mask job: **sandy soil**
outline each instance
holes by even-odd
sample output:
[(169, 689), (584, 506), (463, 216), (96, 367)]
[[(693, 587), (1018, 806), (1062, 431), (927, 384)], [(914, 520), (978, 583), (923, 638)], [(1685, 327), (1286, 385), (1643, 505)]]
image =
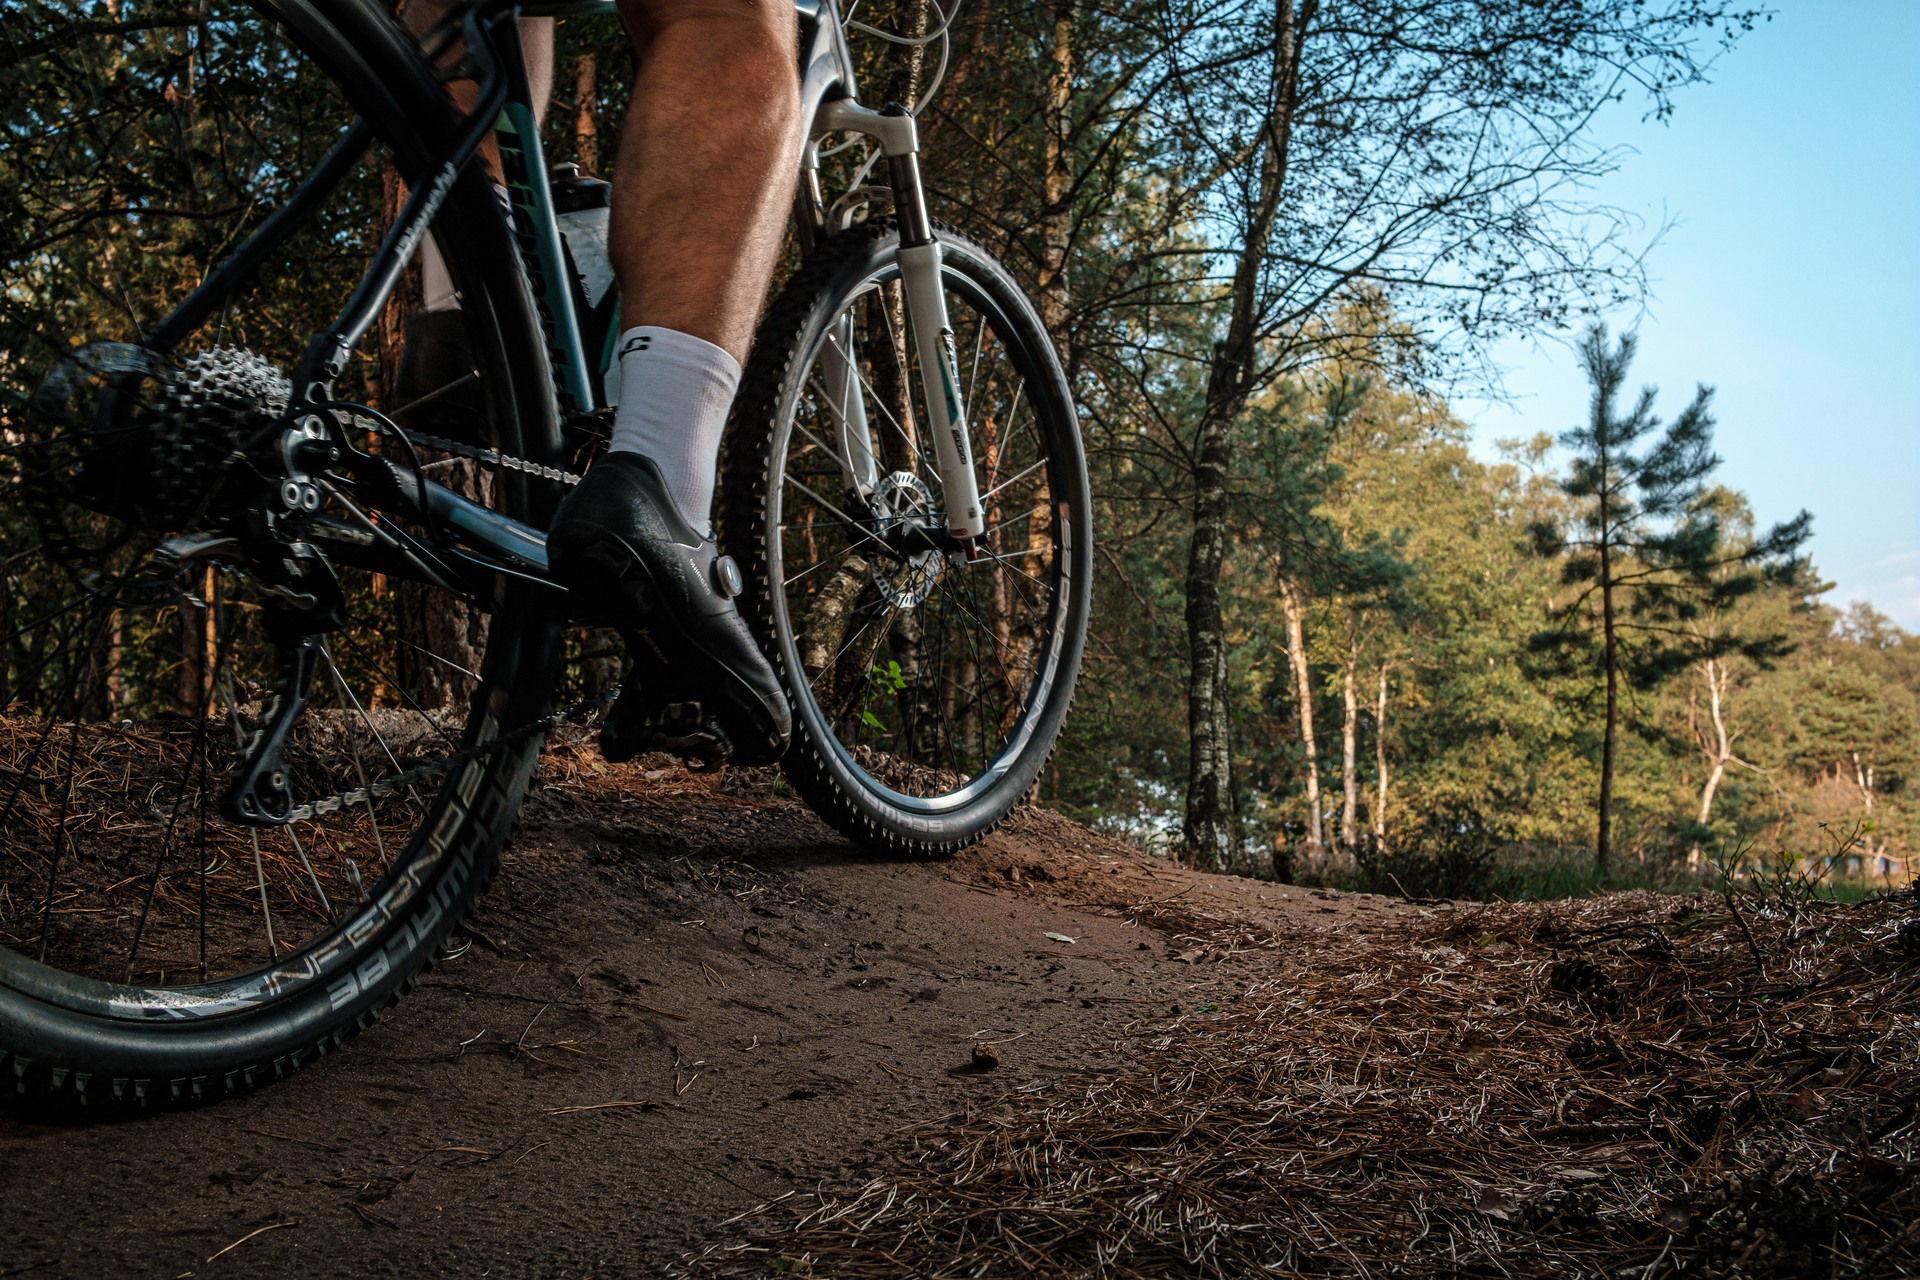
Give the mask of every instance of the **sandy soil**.
[[(761, 772), (710, 783), (667, 767), (553, 775), (531, 801), (464, 955), (439, 967), (385, 1023), (290, 1082), (212, 1108), (87, 1127), (36, 1126), (0, 1118), (0, 1276), (580, 1276), (653, 1274), (759, 1203), (881, 1166), (901, 1149), (905, 1130), (989, 1094), (1059, 1074), (1120, 1067), (1137, 1041), (1182, 1009), (1230, 994), (1234, 976), (1193, 941), (1139, 925), (1129, 908), (1170, 899), (1199, 910), (1364, 933), (1419, 908), (1382, 898), (1322, 893), (1185, 872), (1042, 811), (1025, 812), (976, 849), (937, 864), (879, 861), (839, 838)], [(994, 1044), (1001, 1065), (983, 1073), (970, 1064), (974, 1044)]]

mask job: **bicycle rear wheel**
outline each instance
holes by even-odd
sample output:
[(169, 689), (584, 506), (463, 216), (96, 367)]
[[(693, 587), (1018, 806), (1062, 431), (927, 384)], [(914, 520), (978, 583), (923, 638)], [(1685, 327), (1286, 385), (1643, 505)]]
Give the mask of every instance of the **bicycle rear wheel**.
[[(352, 288), (383, 223), (380, 169), (352, 172), (301, 233), (191, 331), (166, 344), (142, 339), (291, 185), (357, 112), (407, 176), (422, 172), (459, 126), (442, 88), (379, 6), (360, 0), (284, 0), (271, 6), (298, 51), (246, 9), (217, 6), (180, 27), (99, 32), (90, 6), (43, 5), (42, 52), (0, 72), (9, 136), (25, 137), (10, 193), (25, 223), (8, 247), (0, 345), (0, 817), (0, 1087), (26, 1105), (197, 1102), (288, 1073), (369, 1024), (411, 987), (486, 884), (534, 764), (558, 666), (559, 597), (526, 581), (461, 591), (353, 568), (353, 546), (374, 539), (335, 490), (297, 527), (338, 576), (344, 618), (296, 672), (275, 629), (292, 588), (233, 550), (248, 482), (233, 450), (280, 411), (287, 369)], [(459, 287), (473, 364), (439, 390), (476, 404), (474, 431), (499, 453), (555, 468), (564, 460), (544, 342), (514, 244), (486, 179), (469, 165), (435, 225)], [(282, 758), (292, 822), (240, 823), (222, 811), (231, 768), (294, 680), (313, 689)], [(559, 485), (536, 474), (362, 435), (496, 512), (544, 528)], [(334, 395), (410, 416), (390, 399), (393, 352), (368, 349), (336, 384)]]
[[(776, 665), (794, 709), (794, 742), (784, 763), (788, 777), (816, 811), (850, 837), (881, 852), (945, 854), (983, 837), (1032, 791), (1068, 711), (1084, 645), (1091, 586), (1091, 515), (1085, 459), (1067, 382), (1039, 317), (1010, 274), (980, 245), (944, 227), (939, 230), (955, 347), (975, 445), (987, 533), (979, 556), (913, 548), (907, 525), (945, 532), (939, 474), (907, 389), (920, 386), (917, 359), (903, 333), (895, 222), (883, 218), (843, 232), (816, 250), (782, 292), (758, 333), (729, 430), (722, 540), (744, 569), (748, 619)], [(874, 494), (849, 493), (838, 442), (844, 428), (876, 460)], [(859, 385), (866, 426), (854, 424), (844, 388)]]

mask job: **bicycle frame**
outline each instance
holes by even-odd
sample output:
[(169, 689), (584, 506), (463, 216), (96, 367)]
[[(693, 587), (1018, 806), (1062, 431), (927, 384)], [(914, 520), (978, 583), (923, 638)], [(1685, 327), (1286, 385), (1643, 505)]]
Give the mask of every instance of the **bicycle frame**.
[[(614, 0), (563, 0), (545, 5), (479, 0), (463, 16), (463, 36), (476, 83), (476, 106), (453, 149), (423, 172), (339, 318), (313, 339), (295, 372), (288, 418), (270, 430), (312, 421), (332, 398), (330, 387), (402, 277), (458, 174), (490, 132), (497, 138), (512, 211), (513, 229), (544, 327), (555, 389), (563, 412), (586, 413), (606, 405), (601, 381), (613, 344), (587, 352), (572, 294), (572, 277), (549, 192), (546, 161), (535, 122), (516, 21), (519, 16), (613, 15)], [(876, 112), (857, 103), (852, 65), (835, 0), (797, 0), (802, 105), (808, 124), (794, 218), (803, 251), (811, 250), (827, 230), (816, 143), (827, 133), (856, 131), (875, 140), (888, 162), (893, 203), (903, 231), (898, 258), (908, 325), (920, 363), (920, 388), (946, 502), (948, 550), (977, 557), (984, 524), (941, 274), (941, 250), (928, 218), (918, 167), (918, 136), (913, 117), (895, 104)], [(465, 547), (452, 556), (400, 534), (345, 560), (364, 564), (374, 555), (383, 571), (474, 591), (489, 578), (534, 579), (562, 591), (546, 578), (545, 532), (511, 519), (381, 458), (359, 452), (336, 420), (328, 434), (357, 479), (364, 475), (381, 499), (430, 526), (455, 532)], [(372, 131), (359, 120), (294, 194), (149, 335), (148, 344), (166, 349), (207, 318), (240, 278), (255, 268), (317, 209), (368, 148)], [(849, 492), (864, 501), (880, 480), (867, 438), (864, 391), (843, 360), (822, 370), (839, 427), (840, 466)], [(299, 0), (253, 0), (272, 19), (298, 27)]]

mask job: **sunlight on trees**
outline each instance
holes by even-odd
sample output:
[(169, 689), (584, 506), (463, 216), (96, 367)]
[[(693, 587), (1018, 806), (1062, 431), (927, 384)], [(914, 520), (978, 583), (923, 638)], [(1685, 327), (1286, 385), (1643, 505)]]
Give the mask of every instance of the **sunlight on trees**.
[[(1710, 0), (1601, 0), (1546, 6), (1502, 0), (1198, 0), (1029, 6), (970, 0), (955, 12), (943, 77), (934, 52), (855, 41), (867, 100), (918, 104), (934, 204), (1014, 266), (1034, 292), (1071, 375), (1095, 483), (1097, 600), (1080, 698), (1039, 793), (1044, 802), (1174, 856), (1243, 873), (1439, 892), (1531, 891), (1530, 866), (1659, 880), (1748, 840), (1813, 857), (1831, 832), (1872, 823), (1835, 872), (1877, 884), (1904, 883), (1920, 832), (1912, 788), (1920, 747), (1920, 642), (1862, 606), (1844, 613), (1817, 603), (1823, 584), (1798, 554), (1805, 522), (1758, 534), (1740, 496), (1710, 487), (1709, 403), (1700, 397), (1665, 429), (1623, 391), (1631, 347), (1593, 331), (1585, 356), (1607, 388), (1593, 422), (1561, 438), (1574, 463), (1557, 471), (1548, 435), (1476, 461), (1445, 392), (1488, 385), (1488, 345), (1503, 334), (1564, 332), (1641, 301), (1646, 228), (1585, 194), (1618, 160), (1587, 133), (1595, 109), (1623, 98), (1666, 116), (1754, 19)], [(347, 115), (274, 29), (242, 5), (40, 0), (7, 17), (0, 232), (6, 274), (0, 352), (9, 397), (32, 385), (58, 334), (132, 337), (160, 299), (213, 266), (337, 138)], [(393, 184), (369, 163), (341, 204), (263, 272), (232, 337), (277, 360), (297, 351), (367, 247)], [(633, 64), (617, 23), (567, 19), (559, 27), (559, 82), (546, 126), (550, 157), (608, 175)], [(180, 688), (211, 641), (203, 617), (166, 614), (157, 632), (74, 637), (91, 714), (137, 714), (143, 688)], [(48, 130), (64, 94), (105, 93), (113, 129), (82, 138)], [(926, 0), (874, 0), (860, 19), (895, 30), (929, 31)], [(392, 380), (393, 343), (369, 342), (348, 377), (372, 399)], [(49, 662), (49, 655), (13, 651), (0, 666), (12, 697)], [(0, 583), (0, 608), (18, 617), (48, 585), (17, 575)], [(839, 190), (869, 158), (860, 144), (826, 158), (825, 186)], [(166, 188), (131, 183), (127, 147), (178, 173)], [(382, 696), (427, 697), (426, 676), (400, 661)], [(946, 690), (905, 689), (928, 708), (954, 705)], [(397, 593), (364, 604), (400, 617)]]

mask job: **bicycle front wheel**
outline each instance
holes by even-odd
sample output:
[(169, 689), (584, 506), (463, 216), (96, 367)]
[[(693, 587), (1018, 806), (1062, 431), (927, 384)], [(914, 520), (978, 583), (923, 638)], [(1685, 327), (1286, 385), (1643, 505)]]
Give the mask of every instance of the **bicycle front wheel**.
[(785, 763), (786, 775), (812, 807), (846, 835), (880, 852), (946, 854), (981, 838), (1032, 792), (1067, 714), (1082, 655), (1091, 589), (1092, 530), (1086, 465), (1069, 388), (1039, 315), (1009, 273), (978, 243), (943, 227), (939, 232), (959, 375), (969, 411), (987, 530), (978, 554), (930, 548), (900, 534), (905, 527), (945, 528), (940, 475), (911, 390), (920, 386), (918, 358), (904, 332), (896, 223), (883, 218), (843, 232), (816, 251), (781, 292), (756, 339), (729, 430), (721, 539), (745, 571), (748, 619), (776, 665), (794, 708), (795, 740)]

